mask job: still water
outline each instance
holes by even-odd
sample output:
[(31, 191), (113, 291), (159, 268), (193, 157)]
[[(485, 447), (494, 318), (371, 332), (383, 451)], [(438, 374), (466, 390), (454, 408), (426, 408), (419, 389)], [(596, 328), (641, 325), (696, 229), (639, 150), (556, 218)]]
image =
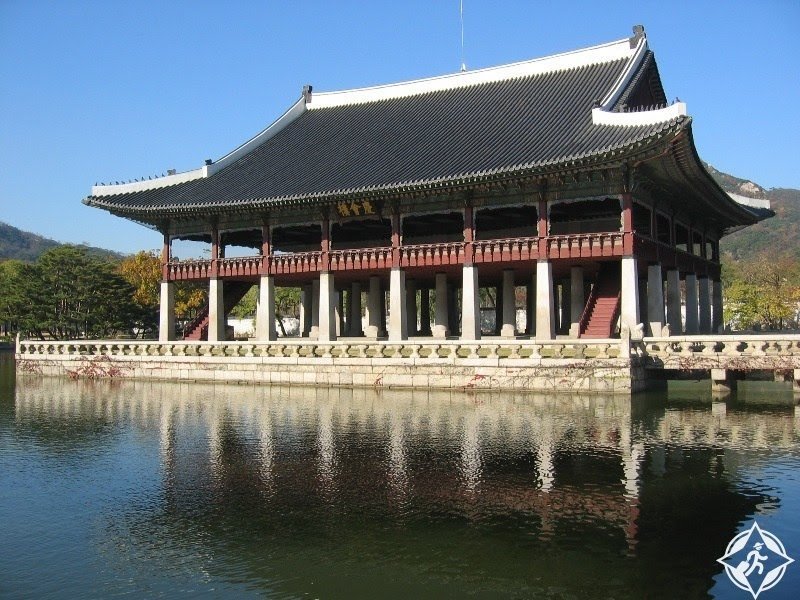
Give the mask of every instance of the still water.
[[(800, 413), (795, 412), (790, 389), (778, 388), (713, 405), (706, 391), (694, 391), (629, 398), (249, 387), (141, 382), (79, 382), (26, 375), (15, 378), (9, 354), (0, 356), (0, 598), (208, 597), (325, 598), (751, 598), (732, 585), (717, 561), (734, 535), (757, 523), (783, 540), (788, 555), (800, 560)], [(800, 562), (790, 565), (782, 581), (759, 598), (796, 598), (800, 592)]]

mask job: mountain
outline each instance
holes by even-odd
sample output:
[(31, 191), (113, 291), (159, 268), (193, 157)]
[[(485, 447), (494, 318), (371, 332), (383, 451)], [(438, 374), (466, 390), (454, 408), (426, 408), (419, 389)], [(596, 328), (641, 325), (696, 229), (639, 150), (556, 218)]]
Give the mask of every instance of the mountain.
[(770, 200), (775, 216), (724, 237), (721, 241), (721, 252), (737, 259), (748, 259), (763, 252), (782, 253), (788, 251), (800, 259), (800, 190), (788, 188), (773, 188), (768, 190), (749, 180), (743, 179), (718, 171), (712, 165), (705, 165), (709, 172), (726, 192), (757, 198), (764, 198)]
[[(32, 233), (21, 230), (0, 221), (0, 261), (8, 259), (16, 259), (24, 261), (35, 261), (41, 254), (50, 249), (64, 244)], [(88, 251), (91, 255), (103, 258), (120, 259), (124, 257), (122, 254), (108, 250), (84, 245), (79, 245)]]

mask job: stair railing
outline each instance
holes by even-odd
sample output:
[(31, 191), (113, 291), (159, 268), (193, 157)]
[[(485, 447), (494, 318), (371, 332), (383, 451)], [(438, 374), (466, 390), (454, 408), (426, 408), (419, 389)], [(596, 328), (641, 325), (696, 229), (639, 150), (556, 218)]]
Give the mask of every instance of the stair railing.
[(209, 312), (209, 308), (207, 304), (200, 310), (199, 310), (195, 317), (189, 324), (184, 327), (184, 334), (183, 332), (184, 339), (199, 327), (201, 326), (203, 322), (208, 316)]
[(581, 335), (585, 332), (588, 325), (588, 321), (597, 297), (598, 282), (591, 286), (590, 293), (579, 320), (579, 335)]

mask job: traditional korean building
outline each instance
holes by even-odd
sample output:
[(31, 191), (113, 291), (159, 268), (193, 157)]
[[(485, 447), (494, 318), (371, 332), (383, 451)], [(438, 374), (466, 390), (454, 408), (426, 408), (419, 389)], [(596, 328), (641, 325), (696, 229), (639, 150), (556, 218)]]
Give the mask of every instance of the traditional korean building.
[[(472, 341), (490, 333), (505, 337), (609, 337), (643, 327), (645, 335), (716, 332), (723, 320), (718, 240), (729, 231), (757, 222), (759, 214), (729, 197), (704, 169), (693, 143), (692, 121), (683, 102), (669, 103), (642, 27), (635, 27), (632, 38), (525, 62), (390, 85), (320, 94), (305, 86), (299, 99), (275, 122), (232, 152), (195, 170), (144, 181), (94, 187), (84, 202), (164, 233), (160, 338), (167, 341), (175, 336), (173, 288), (176, 281), (202, 281), (209, 286), (209, 306), (188, 329), (187, 337), (217, 341), (224, 338), (226, 314), (253, 284), (260, 286), (256, 339), (275, 340), (274, 287), (291, 285), (302, 289), (301, 335), (328, 341), (340, 336), (386, 337), (398, 341), (413, 336), (453, 337)], [(212, 245), (209, 260), (172, 260), (172, 240), (202, 240)], [(496, 331), (481, 331), (479, 288), (492, 288), (497, 302)], [(252, 257), (225, 258), (226, 245), (252, 247)], [(517, 297), (526, 297), (527, 326), (517, 326)]]

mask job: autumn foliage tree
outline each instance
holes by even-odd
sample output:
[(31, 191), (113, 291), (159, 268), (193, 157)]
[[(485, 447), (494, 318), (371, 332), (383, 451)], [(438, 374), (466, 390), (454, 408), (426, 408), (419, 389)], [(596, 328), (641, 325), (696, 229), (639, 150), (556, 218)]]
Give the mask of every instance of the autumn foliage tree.
[[(155, 251), (141, 251), (123, 260), (119, 266), (119, 273), (134, 287), (133, 301), (147, 313), (149, 319), (142, 325), (149, 330), (156, 328), (158, 321), (158, 312), (160, 300), (160, 283), (162, 279), (161, 259)], [(178, 319), (191, 319), (201, 307), (207, 303), (207, 292), (201, 285), (179, 281), (175, 286), (175, 314)]]
[(800, 260), (791, 253), (775, 254), (763, 253), (748, 261), (723, 260), (724, 315), (726, 324), (737, 330), (755, 329), (777, 330), (784, 329), (794, 329), (798, 327), (800, 304)]

